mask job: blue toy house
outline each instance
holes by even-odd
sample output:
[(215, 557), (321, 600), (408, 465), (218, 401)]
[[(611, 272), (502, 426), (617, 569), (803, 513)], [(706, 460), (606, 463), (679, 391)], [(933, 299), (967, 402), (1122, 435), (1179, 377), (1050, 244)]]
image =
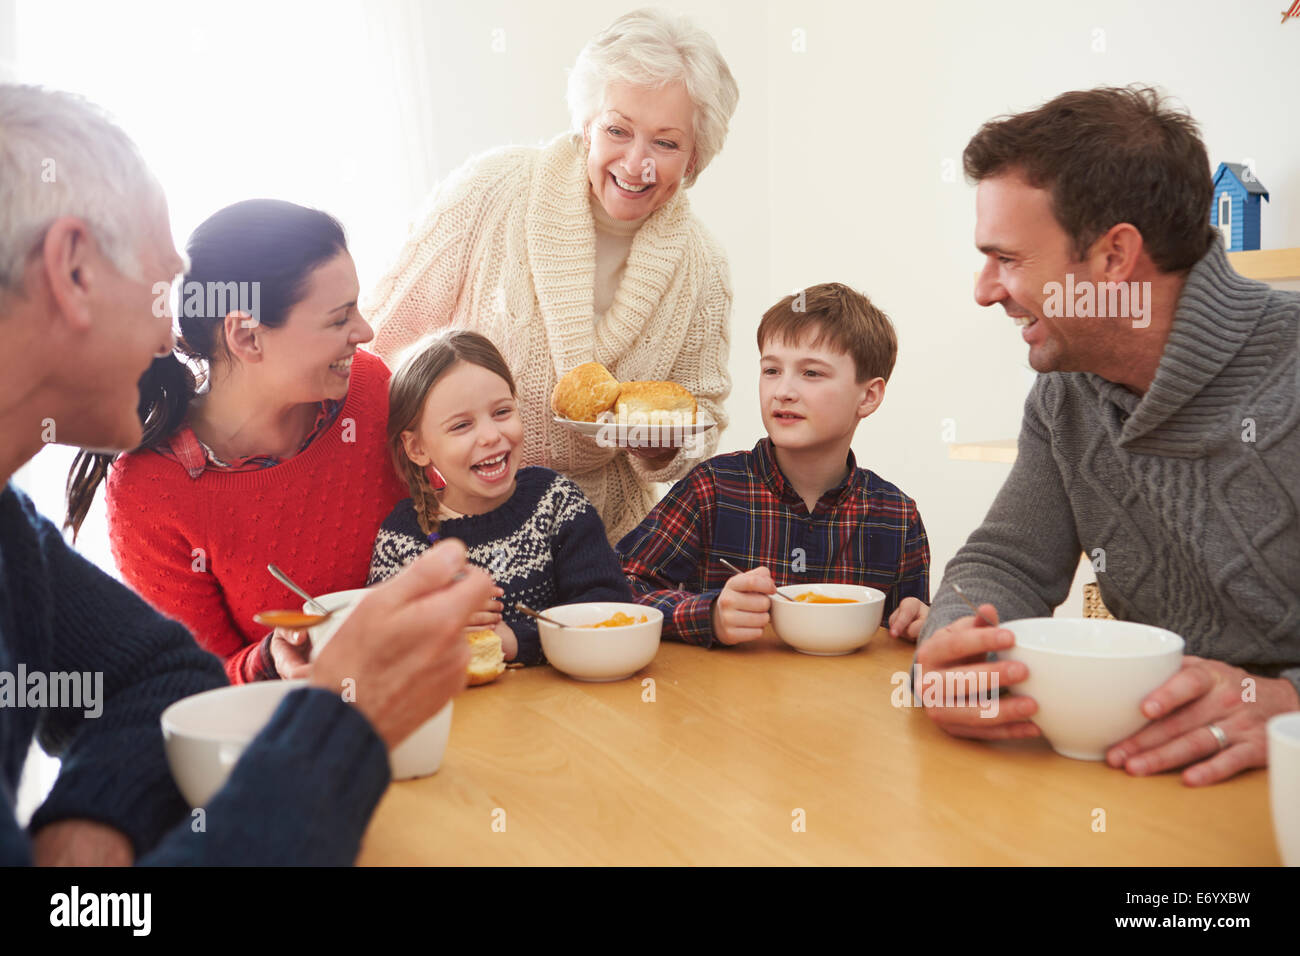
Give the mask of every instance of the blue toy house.
[(1246, 165), (1233, 163), (1221, 163), (1213, 176), (1214, 199), (1211, 211), (1211, 223), (1220, 229), (1227, 251), (1259, 250), (1260, 246), (1260, 198), (1269, 199), (1269, 193)]

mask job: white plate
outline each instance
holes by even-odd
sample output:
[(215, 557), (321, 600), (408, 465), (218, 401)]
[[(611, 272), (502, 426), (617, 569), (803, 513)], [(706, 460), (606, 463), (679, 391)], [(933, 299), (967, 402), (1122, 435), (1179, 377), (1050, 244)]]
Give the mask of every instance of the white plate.
[(691, 424), (654, 425), (631, 422), (618, 422), (611, 416), (606, 421), (586, 422), (569, 420), (556, 416), (554, 420), (556, 424), (594, 440), (604, 447), (635, 447), (688, 448), (699, 443), (701, 435), (717, 426), (715, 422), (707, 420)]

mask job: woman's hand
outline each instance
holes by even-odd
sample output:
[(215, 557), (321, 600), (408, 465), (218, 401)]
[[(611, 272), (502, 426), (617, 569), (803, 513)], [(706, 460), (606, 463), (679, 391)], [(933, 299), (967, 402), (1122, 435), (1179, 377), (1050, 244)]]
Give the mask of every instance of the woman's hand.
[(482, 608), (470, 616), (468, 627), (476, 629), (494, 629), (502, 620), (503, 603), (500, 599), (504, 594), (504, 590), (497, 586), (493, 586), (493, 595)]
[(680, 451), (677, 447), (662, 448), (647, 447), (627, 447), (628, 453), (645, 461), (648, 467), (657, 470), (667, 466)]
[(276, 628), (272, 635), (271, 652), (278, 675), (283, 679), (293, 679), (310, 677), (312, 666), (310, 660), (310, 644), (306, 632), (283, 628)]

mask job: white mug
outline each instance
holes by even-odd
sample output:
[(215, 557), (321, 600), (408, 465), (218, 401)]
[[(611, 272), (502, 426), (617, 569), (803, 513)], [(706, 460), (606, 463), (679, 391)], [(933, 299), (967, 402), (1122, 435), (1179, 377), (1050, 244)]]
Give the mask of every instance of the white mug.
[(1267, 723), (1269, 785), (1272, 814), (1279, 854), (1285, 867), (1300, 867), (1300, 710), (1274, 716)]

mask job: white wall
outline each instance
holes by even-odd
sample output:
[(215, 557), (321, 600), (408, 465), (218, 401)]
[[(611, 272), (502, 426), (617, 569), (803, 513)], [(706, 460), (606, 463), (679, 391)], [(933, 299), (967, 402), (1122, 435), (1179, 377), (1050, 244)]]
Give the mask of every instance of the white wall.
[(12, 80), (15, 74), (13, 63), (15, 57), (14, 42), (16, 37), (15, 20), (15, 0), (0, 0), (0, 82)]
[[(1001, 311), (974, 305), (973, 190), (959, 179), (960, 151), (981, 122), (1004, 111), (1027, 109), (1066, 89), (1142, 81), (1160, 85), (1181, 99), (1201, 123), (1212, 161), (1251, 159), (1273, 197), (1263, 214), (1263, 247), (1300, 246), (1300, 133), (1293, 98), (1300, 85), (1300, 20), (1279, 25), (1280, 0), (1048, 3), (1008, 0), (995, 5), (943, 0), (923, 4), (700, 0), (675, 3), (713, 33), (741, 85), (741, 100), (726, 149), (690, 193), (695, 210), (728, 249), (736, 292), (732, 334), (733, 420), (723, 448), (749, 447), (760, 435), (753, 333), (762, 311), (794, 287), (835, 279), (865, 290), (895, 320), (902, 348), (883, 408), (861, 427), (855, 448), (860, 461), (917, 498), (930, 533), (936, 586), (943, 566), (982, 518), (1009, 467), (949, 460), (941, 429), (952, 418), (959, 442), (1015, 436), (1030, 378), (1019, 333)], [(115, 5), (19, 0), (19, 53), (29, 78), (77, 88), (116, 111), (156, 166), (170, 194), (178, 243), (208, 212), (247, 194), (278, 195), (331, 209), (348, 225), (364, 286), (376, 278), (427, 188), (474, 152), (505, 143), (545, 140), (565, 127), (564, 73), (585, 40), (635, 3), (583, 0), (558, 5), (499, 0), (403, 5), (395, 0), (260, 4), (244, 1), (188, 7), (148, 2), (153, 30), (133, 29), (110, 44), (102, 36), (124, 18)], [(403, 74), (383, 54), (414, 28), (423, 70)], [(427, 126), (401, 129), (410, 86), (425, 87)], [(806, 52), (795, 52), (796, 29), (803, 31)]]

